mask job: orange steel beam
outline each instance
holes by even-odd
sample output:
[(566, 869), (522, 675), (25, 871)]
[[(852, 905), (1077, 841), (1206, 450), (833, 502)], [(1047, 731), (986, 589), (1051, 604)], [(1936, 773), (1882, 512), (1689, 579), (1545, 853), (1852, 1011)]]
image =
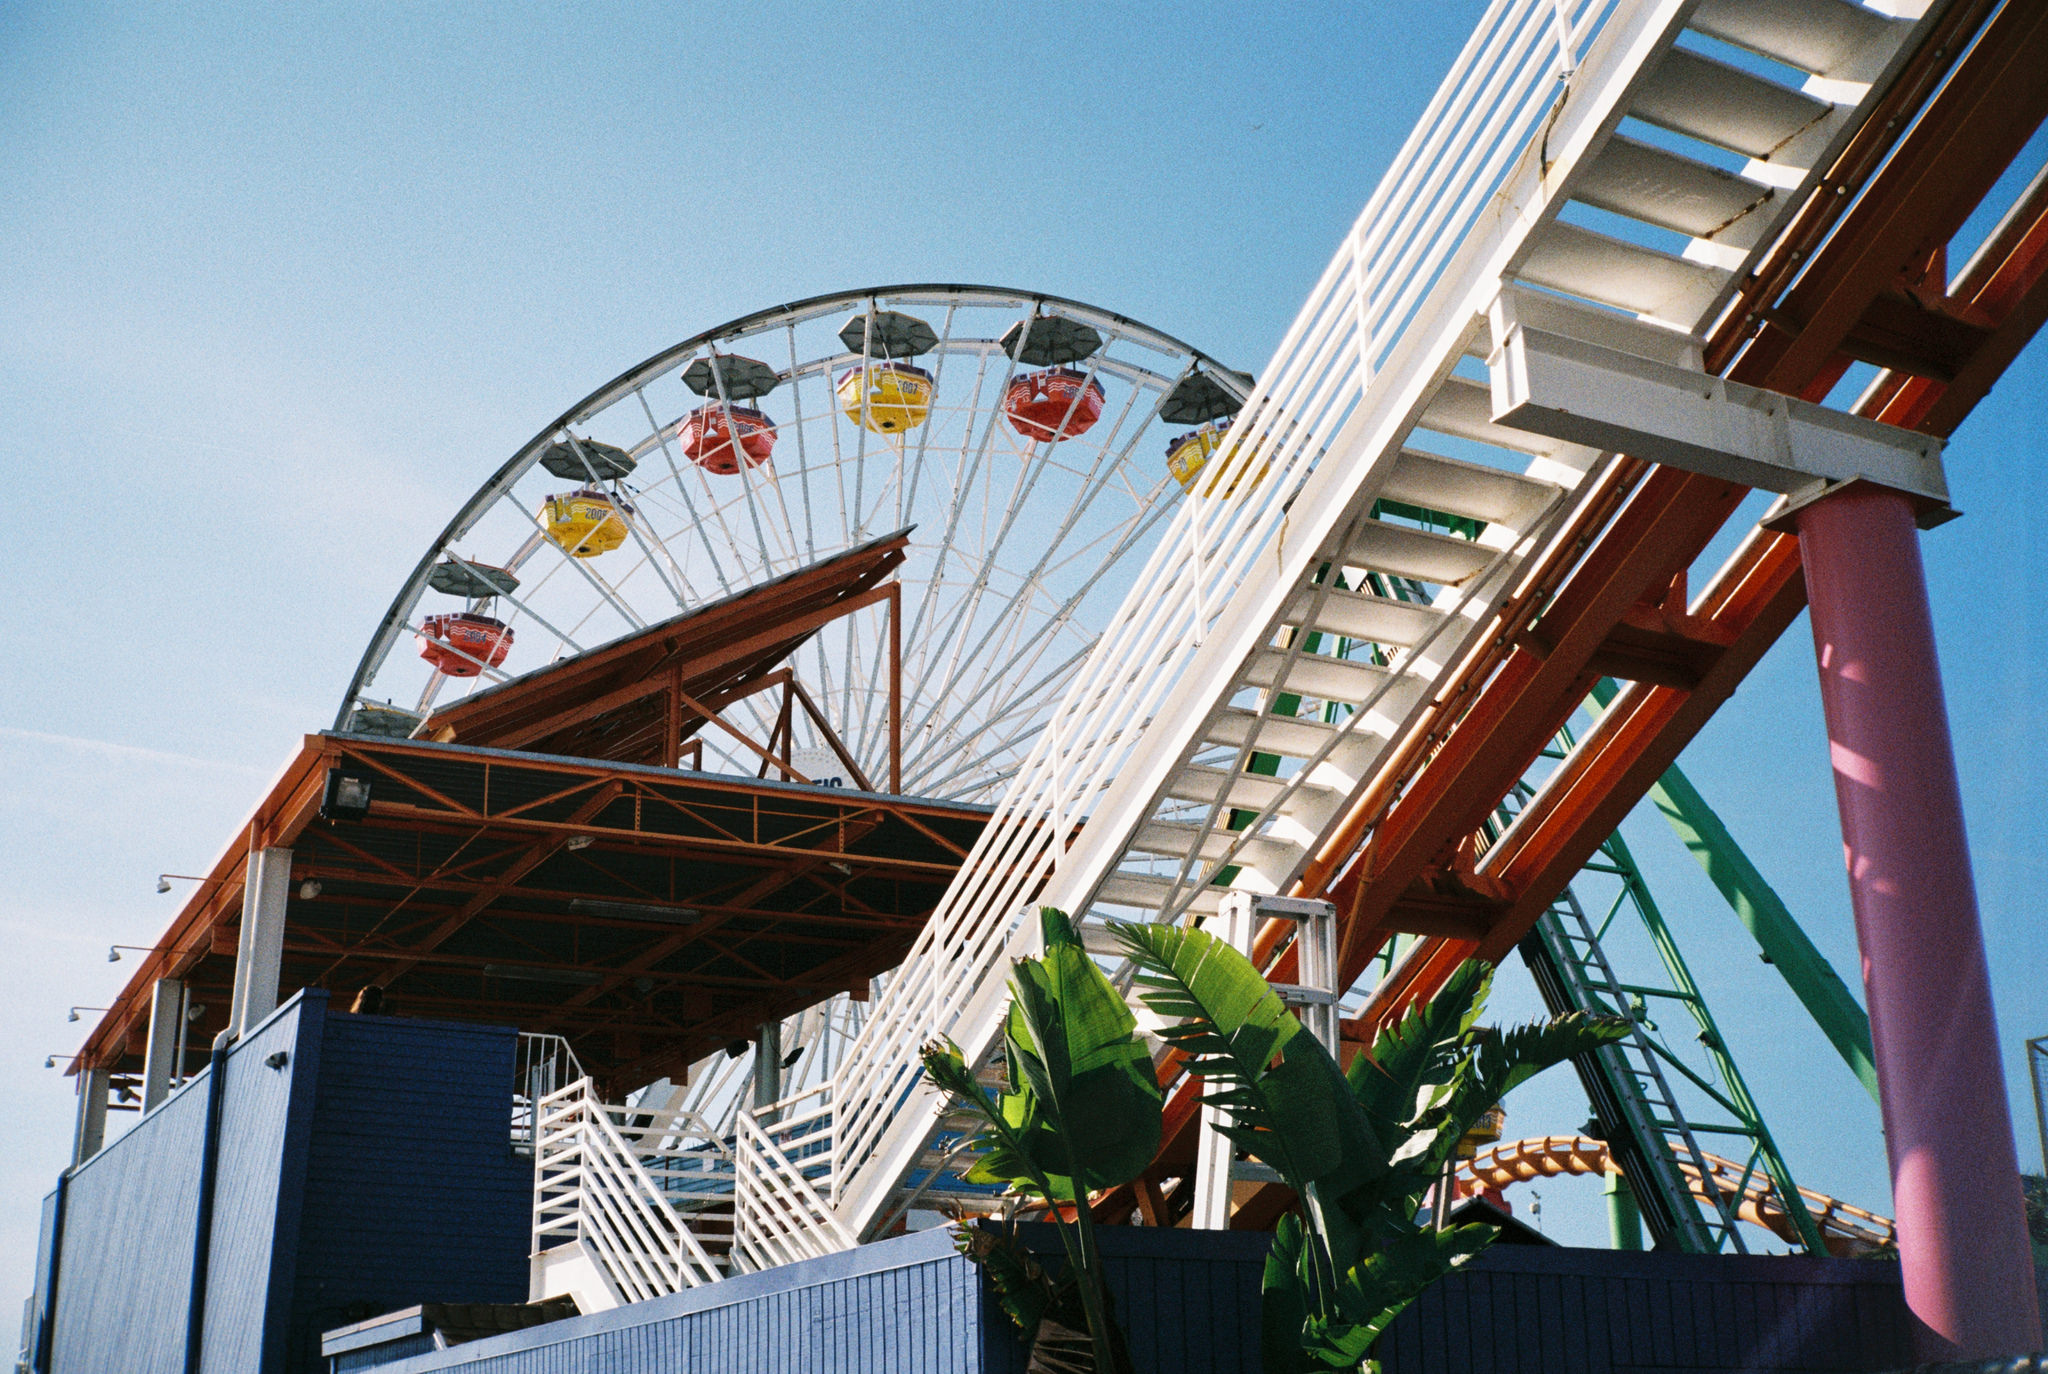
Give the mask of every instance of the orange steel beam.
[[(2048, 6), (2010, 4), (1993, 16), (1940, 92), (1840, 222), (1792, 291), (1806, 313), (1773, 316), (1798, 331), (1786, 340), (1767, 332), (1728, 371), (1741, 380), (1820, 400), (1846, 364), (1838, 349), (1886, 286), (1956, 231), (2048, 112), (2048, 85), (2034, 76), (2048, 60)], [(1628, 685), (1599, 726), (1576, 748), (1480, 869), (1515, 893), (1512, 907), (1471, 951), (1495, 959), (1508, 951), (1803, 607), (1796, 538), (1758, 531), (1703, 596), (1697, 610), (1723, 645), (1692, 690), (1638, 681)], [(1453, 735), (1469, 735), (1463, 754), (1446, 744), (1382, 824), (1372, 846), (1383, 845), (1394, 818), (1414, 800), (1424, 806), (1416, 827), (1434, 821), (1447, 800), (1418, 786), (1434, 769), (1498, 749), (1513, 763), (1494, 772), (1520, 777), (1582, 696), (1548, 698), (1528, 717), (1511, 664), (1485, 686)], [(1578, 582), (1619, 535), (1625, 547), (1663, 542), (1662, 565), (1691, 563), (1747, 492), (1689, 474), (1657, 468), (1630, 503), (1653, 517), (1656, 534), (1644, 542), (1625, 516), (1604, 533), (1572, 580)], [(1399, 894), (1365, 895), (1379, 874), (1361, 857), (1336, 885), (1360, 918), (1380, 917)], [(2009, 293), (2025, 308), (2040, 308), (2039, 258), (2025, 259), (2018, 246), (2036, 242), (2023, 232), (2006, 260), (2006, 278), (2025, 277), (2029, 289)], [(1425, 978), (1396, 999), (1378, 999), (1353, 1030), (1362, 1035), (1434, 986)], [(1383, 941), (1384, 928), (1347, 931), (1347, 974)], [(1460, 797), (1453, 820), (1485, 816), (1507, 789)], [(1597, 611), (1589, 597), (1576, 609), (1564, 591), (1542, 619)], [(1884, 405), (1874, 415), (1893, 424), (1910, 420), (1897, 405)], [(1880, 239), (1892, 259), (1873, 258), (1864, 239)], [(1521, 728), (1504, 729), (1482, 712), (1497, 701), (1496, 714)], [(1585, 627), (1575, 622), (1556, 631), (1557, 641)], [(1999, 302), (1986, 277), (1985, 302)]]
[[(1340, 907), (1340, 976), (1354, 981), (1403, 920), (1402, 908), (1430, 872), (1456, 875), (1459, 848), (1539, 756), (1615, 651), (1614, 632), (1634, 612), (1662, 607), (1664, 594), (1735, 511), (1748, 489), (1669, 469), (1652, 469), (1536, 617), (1490, 645), (1496, 656), (1462, 665), (1441, 700), (1444, 722), (1414, 737), (1419, 760), (1395, 760), (1292, 889), (1297, 895), (1330, 896)], [(2011, 2), (1978, 31), (1993, 3), (1965, 0), (1943, 17), (1872, 120), (1857, 134), (1708, 347), (1712, 365), (1723, 366), (1763, 327), (1792, 334), (1765, 338), (1727, 370), (1729, 376), (1819, 400), (1849, 365), (1839, 347), (1912, 257), (1955, 233), (2048, 112), (2048, 83), (2039, 82), (2048, 7)], [(1368, 1044), (1378, 1029), (1433, 992), (1465, 956), (1504, 956), (1805, 605), (1796, 538), (1758, 531), (1693, 610), (1703, 622), (1692, 686), (1631, 682), (1517, 825), (1513, 849), (1486, 856), (1471, 906), (1490, 926), (1483, 938), (1427, 935), (1344, 1028), (1347, 1045)], [(1997, 316), (1977, 354), (1958, 369), (1952, 385), (1921, 377), (1898, 385), (1903, 400), (1870, 408), (1879, 419), (1946, 435), (2048, 315), (2046, 193), (2038, 182), (2019, 215), (1997, 234), (1982, 271), (1957, 284), (1966, 304)], [(1751, 308), (1797, 277), (1804, 314), (1764, 316)], [(1879, 272), (1855, 236), (1880, 233), (1901, 255)], [(1858, 220), (1844, 220), (1847, 192), (1869, 179)], [(1826, 349), (1788, 349), (1812, 330), (1829, 339)], [(1099, 1209), (1107, 1219), (1129, 1200), (1120, 1189)], [(1280, 936), (1269, 926), (1257, 952), (1269, 957)], [(1291, 977), (1291, 950), (1272, 969), (1276, 979)], [(1932, 422), (1947, 392), (1956, 393), (1939, 429)], [(1511, 894), (1504, 907), (1485, 900), (1498, 888)], [(1567, 544), (1560, 561), (1574, 561), (1584, 544)], [(1184, 1081), (1173, 1105), (1196, 1091)], [(1190, 1110), (1172, 1123), (1193, 1129)]]
[[(1628, 683), (1489, 856), (1484, 868), (1518, 894), (1513, 910), (1477, 949), (1480, 956), (1497, 959), (1507, 952), (1803, 609), (1804, 588), (1796, 536), (1754, 530), (1702, 597), (1697, 613), (1727, 635), (1728, 649), (1690, 692), (1643, 682)], [(2028, 62), (2048, 63), (2048, 6), (2008, 6), (1986, 29), (1946, 90), (1870, 188), (1878, 208), (1859, 218), (1860, 204), (1837, 231), (1850, 236), (1860, 275), (1816, 261), (1817, 276), (1838, 303), (1810, 332), (1839, 342), (1856, 324), (1841, 322), (1848, 310), (1869, 310), (1880, 275), (1859, 236), (1875, 223), (1892, 251), (1935, 258), (2048, 113), (2048, 86)], [(1957, 286), (1956, 295), (1989, 326), (1952, 380), (1896, 376), (1870, 394), (1857, 410), (1887, 423), (1947, 437), (2048, 315), (2048, 179), (2037, 178)], [(1744, 353), (1733, 371), (1763, 373), (1764, 384), (1793, 391), (1793, 369), (1811, 365), (1815, 352), (1803, 346)], [(1802, 388), (1811, 400), (1823, 394), (1835, 368), (1825, 365)], [(1998, 150), (2003, 161), (1982, 156), (1984, 144)]]

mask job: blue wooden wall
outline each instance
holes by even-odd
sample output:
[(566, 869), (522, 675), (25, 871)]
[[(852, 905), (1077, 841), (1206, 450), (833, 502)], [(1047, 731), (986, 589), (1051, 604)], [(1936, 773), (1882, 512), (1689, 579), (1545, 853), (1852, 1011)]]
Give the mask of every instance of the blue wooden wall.
[[(1895, 1263), (1738, 1256), (1692, 1256), (1498, 1245), (1430, 1291), (1392, 1326), (1377, 1351), (1388, 1374), (1713, 1374), (1890, 1370), (1911, 1364), (1909, 1332)], [(928, 1232), (666, 1298), (423, 1355), (361, 1360), (382, 1374), (674, 1374), (844, 1374), (868, 1370), (907, 1374), (1020, 1374), (1026, 1352), (971, 1265), (954, 1254), (944, 1232)], [(1115, 1300), (1139, 1374), (1258, 1374), (1258, 1294), (1266, 1237), (1107, 1227), (1099, 1233)], [(1035, 1249), (1057, 1249), (1047, 1228), (1028, 1227), (1025, 1238)]]
[[(74, 1171), (68, 1183), (51, 1358), (51, 1374), (177, 1374), (183, 1370), (201, 1152), (211, 1068), (181, 1087), (167, 1102)], [(206, 1374), (258, 1374), (277, 1218), (278, 1155), (295, 1076), (301, 1005), (296, 999), (258, 1027), (229, 1053), (205, 1328)], [(262, 1059), (282, 1049), (289, 1059), (281, 1069), (265, 1068)]]
[(378, 1366), (380, 1374), (461, 1368), (466, 1374), (862, 1374), (980, 1374), (990, 1328), (978, 1274), (943, 1232), (932, 1230), (598, 1314), (580, 1317)]
[(296, 1249), (297, 1289), (290, 1311), (288, 1371), (320, 1371), (319, 1332), (420, 1302), (522, 1302), (527, 1298), (532, 1184), (531, 1159), (514, 1153), (508, 1139), (517, 1035), (508, 1029), (337, 1013), (325, 1019), (317, 1097), (313, 1100)]
[[(1136, 1374), (1255, 1374), (1259, 1369), (1259, 1292), (1269, 1237), (1258, 1233), (1209, 1233), (1129, 1227), (1103, 1227), (1096, 1230), (1117, 1318), (1128, 1337)], [(1009, 1319), (991, 1301), (989, 1321), (993, 1332), (984, 1369), (990, 1374), (1024, 1374), (1027, 1350)], [(1020, 1237), (1036, 1254), (1060, 1254), (1060, 1241), (1051, 1225), (1021, 1225)]]
[(1882, 1371), (1915, 1363), (1897, 1263), (1765, 1256), (1703, 1256), (1497, 1245), (1423, 1295), (1388, 1331), (1378, 1350), (1386, 1374), (1429, 1374), (1453, 1370), (1482, 1374), (1634, 1374), (1638, 1371)]
[[(325, 992), (307, 989), (231, 1049), (225, 1071), (202, 1346), (202, 1374), (309, 1374), (322, 1369), (317, 1337), (321, 1329), (419, 1301), (520, 1302), (526, 1297), (532, 1165), (509, 1147), (509, 1122), (516, 1034), (511, 1029), (327, 1013)], [(51, 1374), (180, 1374), (183, 1365), (209, 1068), (69, 1176), (56, 1290)]]

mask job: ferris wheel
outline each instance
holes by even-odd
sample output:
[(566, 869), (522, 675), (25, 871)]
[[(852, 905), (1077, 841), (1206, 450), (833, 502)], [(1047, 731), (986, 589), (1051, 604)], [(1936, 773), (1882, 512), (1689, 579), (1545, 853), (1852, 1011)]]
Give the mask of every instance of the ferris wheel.
[[(919, 285), (866, 289), (778, 306), (710, 329), (654, 356), (589, 395), (536, 435), (478, 489), (419, 561), (370, 640), (337, 715), (336, 729), (409, 736), (435, 708), (872, 541), (908, 530), (900, 614), (902, 791), (931, 798), (992, 802), (1127, 588), (1118, 569), (1146, 555), (1162, 521), (1216, 446), (1252, 383), (1184, 343), (1115, 313), (1045, 294), (969, 286)], [(884, 630), (857, 615), (832, 622), (801, 647), (791, 665), (845, 748), (870, 777), (886, 777), (890, 664)], [(758, 759), (707, 738), (701, 768), (754, 773)], [(827, 744), (808, 719), (795, 724), (798, 755)]]

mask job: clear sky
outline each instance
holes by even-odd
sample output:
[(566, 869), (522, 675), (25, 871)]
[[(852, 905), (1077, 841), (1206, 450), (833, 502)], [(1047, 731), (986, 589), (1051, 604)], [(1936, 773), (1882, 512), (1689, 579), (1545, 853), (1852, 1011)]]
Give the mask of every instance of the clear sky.
[[(1135, 317), (1246, 369), (1261, 366), (1478, 15), (1476, 0), (1311, 6), (864, 6), (52, 5), (20, 0), (0, 9), (0, 461), (12, 502), (0, 582), (0, 980), (0, 1297), (27, 1292), (37, 1204), (66, 1160), (73, 1096), (43, 1056), (68, 1050), (133, 965), (106, 962), (109, 943), (150, 944), (182, 898), (153, 895), (158, 872), (203, 872), (302, 733), (325, 726), (378, 614), (458, 502), (565, 404), (661, 347), (727, 318), (809, 294), (905, 280), (992, 282), (1071, 296)], [(2038, 892), (2048, 868), (2038, 831), (2048, 793), (2036, 705), (2048, 635), (2042, 609), (2048, 350), (2036, 346), (1956, 438), (1949, 466), (1962, 518), (1925, 539), (2024, 1163), (2039, 1162), (2018, 1045), (2048, 1027)], [(1882, 1211), (1889, 1204), (1875, 1110), (1653, 815), (1628, 831), (1802, 1182)], [(1854, 986), (1854, 949), (1807, 629), (1801, 620), (1684, 758), (1687, 769)], [(1514, 1104), (1513, 1135), (1575, 1129), (1584, 1103), (1565, 1074)], [(1552, 1234), (1598, 1239), (1593, 1198), (1565, 1186), (1545, 1190)], [(1503, 977), (1502, 1013), (1534, 1009), (1518, 970)]]

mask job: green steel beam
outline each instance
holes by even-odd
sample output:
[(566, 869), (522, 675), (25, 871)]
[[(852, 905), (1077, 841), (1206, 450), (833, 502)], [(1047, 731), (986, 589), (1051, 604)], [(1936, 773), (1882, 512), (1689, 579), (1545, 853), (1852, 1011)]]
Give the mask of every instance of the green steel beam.
[[(1749, 931), (1766, 961), (1774, 967), (1874, 1100), (1878, 1093), (1868, 1016), (1841, 978), (1796, 922), (1785, 904), (1743, 852), (1717, 815), (1674, 763), (1650, 789), (1650, 798)], [(1604, 709), (1618, 690), (1610, 678), (1595, 685), (1592, 697)]]
[(1775, 1185), (1779, 1200), (1809, 1253), (1822, 1258), (1828, 1254), (1820, 1229), (1808, 1212), (1788, 1166), (1778, 1148), (1717, 1024), (1619, 830), (1601, 847), (1608, 857), (1627, 872), (1622, 881), (1664, 967), (1701, 1032), (1697, 1038), (1721, 1078), (1720, 1090), (1653, 1041), (1653, 1047), (1719, 1105), (1737, 1117), (1739, 1134), (1748, 1136), (1756, 1146), (1747, 1165), (1753, 1170), (1759, 1162)]

